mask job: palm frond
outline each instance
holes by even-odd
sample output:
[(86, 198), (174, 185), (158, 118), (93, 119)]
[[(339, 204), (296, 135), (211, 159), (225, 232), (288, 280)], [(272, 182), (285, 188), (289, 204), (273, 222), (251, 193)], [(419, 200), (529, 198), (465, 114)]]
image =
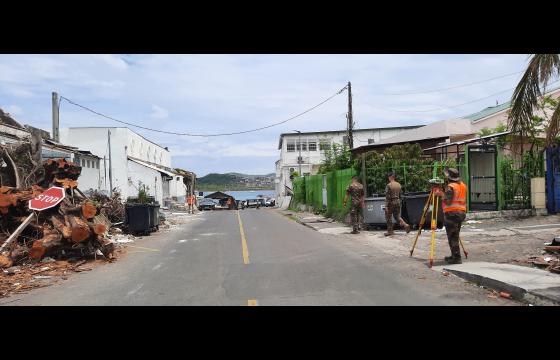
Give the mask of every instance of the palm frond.
[(548, 126), (546, 141), (545, 146), (549, 146), (553, 144), (558, 136), (560, 132), (560, 102), (556, 107), (550, 119)]
[(541, 86), (545, 87), (550, 78), (559, 74), (560, 70), (560, 58), (558, 54), (535, 54), (531, 59), (527, 68), (513, 94), (511, 102), (512, 106), (508, 119), (508, 129), (515, 133), (525, 134), (530, 128), (530, 123), (532, 120), (533, 110), (538, 104), (539, 99), (542, 95)]

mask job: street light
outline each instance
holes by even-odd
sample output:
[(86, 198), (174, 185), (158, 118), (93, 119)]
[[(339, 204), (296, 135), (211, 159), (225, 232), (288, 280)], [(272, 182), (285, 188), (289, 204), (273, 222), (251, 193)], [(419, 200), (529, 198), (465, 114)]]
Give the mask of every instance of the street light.
[(299, 176), (302, 176), (301, 163), (302, 158), (301, 157), (301, 146), (302, 148), (301, 139), (301, 131), (296, 130), (292, 130), (294, 131), (298, 133), (299, 133), (299, 145), (298, 143), (299, 151), (298, 163), (299, 165)]

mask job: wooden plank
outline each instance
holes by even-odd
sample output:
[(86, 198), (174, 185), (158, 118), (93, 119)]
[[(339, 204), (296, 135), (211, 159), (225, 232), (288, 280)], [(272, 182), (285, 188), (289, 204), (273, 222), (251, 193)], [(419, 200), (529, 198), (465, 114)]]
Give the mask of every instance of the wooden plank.
[(0, 253), (21, 234), (21, 233), (29, 224), (33, 218), (34, 214), (35, 213), (31, 213), (18, 227), (2, 245), (0, 248)]

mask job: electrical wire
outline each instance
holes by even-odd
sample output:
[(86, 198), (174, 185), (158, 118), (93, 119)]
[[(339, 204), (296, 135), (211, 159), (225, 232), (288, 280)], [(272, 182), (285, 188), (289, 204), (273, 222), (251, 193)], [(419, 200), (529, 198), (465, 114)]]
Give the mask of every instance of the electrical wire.
[(487, 79), (469, 83), (458, 85), (437, 89), (421, 91), (414, 91), (394, 93), (376, 93), (373, 95), (399, 96), (404, 95), (430, 94), (431, 93), (442, 92), (459, 88), (466, 87), (495, 80), (507, 77), (514, 75), (519, 74), (526, 70), (515, 72)]
[(63, 96), (60, 96), (61, 101), (63, 99), (69, 103), (100, 116), (120, 123), (150, 131), (174, 135), (197, 137), (207, 137), (228, 136), (249, 133), (258, 131), (280, 125), (297, 118), (317, 108), (343, 92), (349, 86), (345, 86), (337, 92), (316, 105), (300, 113), (285, 120), (255, 129), (228, 133), (206, 134), (181, 133), (177, 132), (173, 132), (155, 129), (142, 126), (114, 118), (96, 111), (83, 105), (77, 103)]
[[(384, 108), (382, 107), (370, 106), (377, 109), (393, 112), (416, 113), (431, 112), (457, 108), (465, 105), (473, 103), (504, 93), (511, 91), (515, 89), (515, 87), (508, 89), (497, 92), (481, 98), (476, 99), (466, 102), (449, 106), (440, 106), (436, 109), (418, 110), (404, 110)], [(547, 85), (555, 84), (560, 81), (560, 79), (553, 82), (548, 83)]]

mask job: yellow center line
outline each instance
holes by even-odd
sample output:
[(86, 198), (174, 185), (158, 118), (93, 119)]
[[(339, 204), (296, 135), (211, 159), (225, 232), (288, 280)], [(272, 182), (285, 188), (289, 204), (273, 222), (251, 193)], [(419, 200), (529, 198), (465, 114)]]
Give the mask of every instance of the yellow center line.
[(237, 212), (240, 230), (240, 232), (242, 243), (242, 251), (244, 264), (249, 264), (249, 253), (247, 245), (247, 243), (243, 227), (243, 224), (241, 219), (239, 209)]
[(258, 306), (257, 300), (255, 299), (249, 299), (248, 302), (248, 306)]

